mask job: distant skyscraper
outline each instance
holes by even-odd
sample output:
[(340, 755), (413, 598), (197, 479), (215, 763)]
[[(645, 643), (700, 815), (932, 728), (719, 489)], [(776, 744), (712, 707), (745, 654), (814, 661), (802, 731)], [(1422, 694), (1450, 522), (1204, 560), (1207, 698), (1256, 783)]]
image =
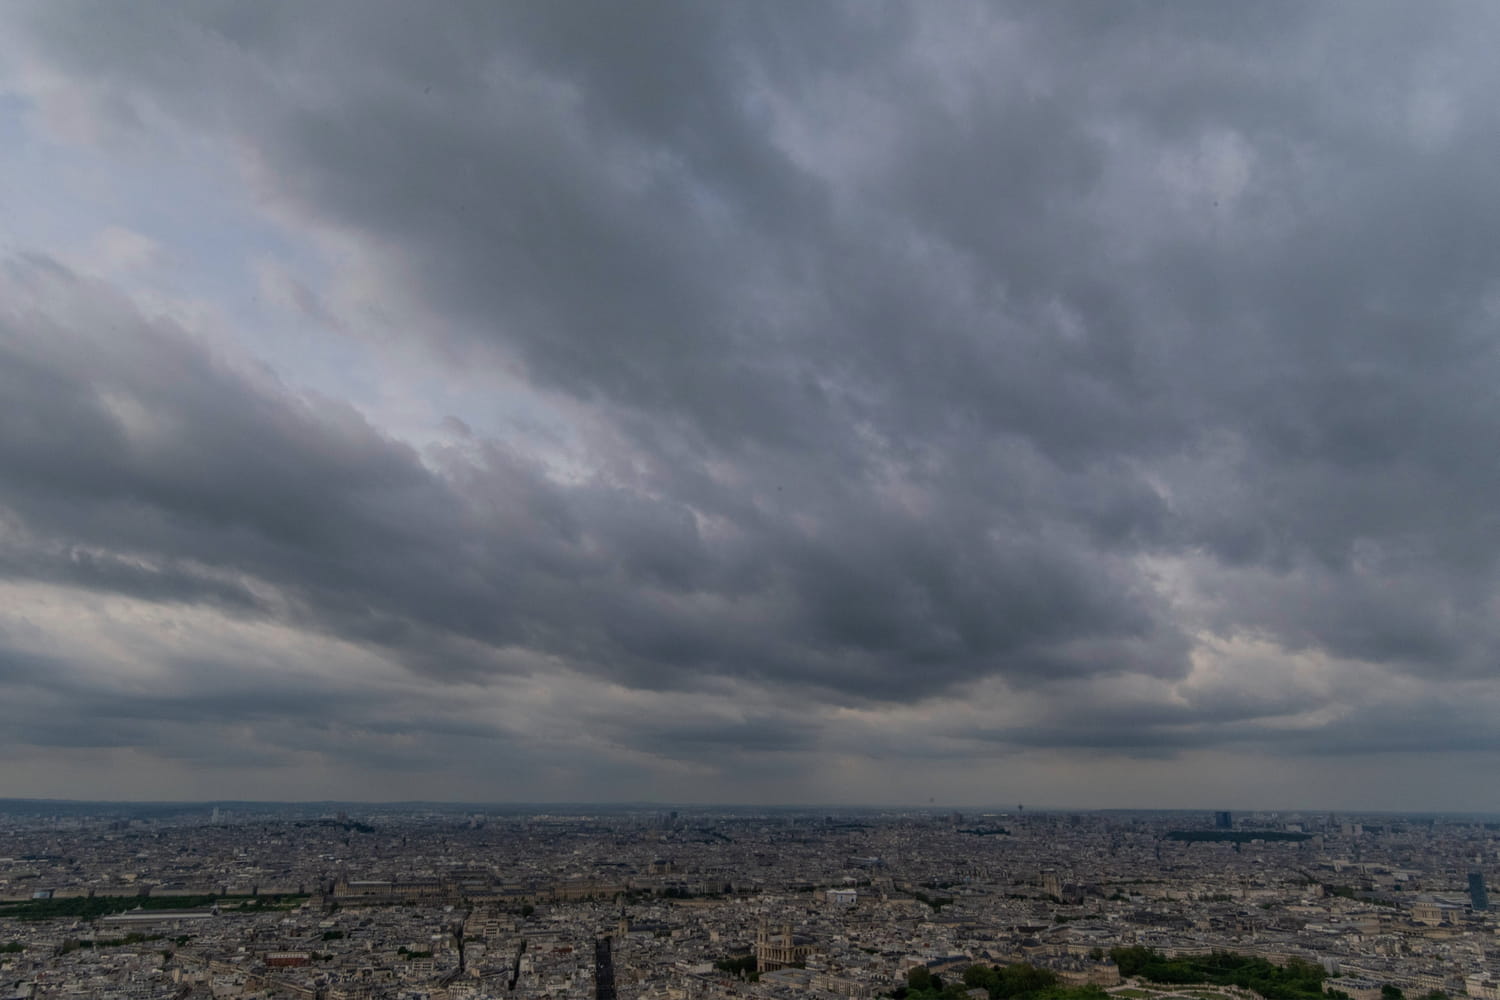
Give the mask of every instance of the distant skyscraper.
[(1488, 907), (1487, 892), (1482, 871), (1471, 871), (1468, 875), (1468, 887), (1472, 908), (1476, 911), (1486, 911)]
[(1216, 829), (1232, 829), (1232, 814), (1228, 811), (1217, 811), (1215, 814), (1215, 825)]

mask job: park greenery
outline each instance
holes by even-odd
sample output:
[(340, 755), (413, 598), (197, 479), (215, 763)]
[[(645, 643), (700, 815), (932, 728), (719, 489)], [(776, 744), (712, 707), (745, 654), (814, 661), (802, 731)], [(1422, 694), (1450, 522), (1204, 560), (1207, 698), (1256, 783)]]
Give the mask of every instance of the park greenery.
[(749, 979), (753, 981), (758, 979), (757, 959), (753, 953), (745, 955), (728, 957), (715, 962), (715, 967), (724, 972), (737, 978)]
[(1323, 883), (1322, 888), (1326, 895), (1354, 900), (1357, 899), (1367, 903), (1393, 908), (1397, 908), (1400, 904), (1393, 900), (1378, 897), (1370, 893), (1362, 893), (1352, 886)]
[[(658, 890), (656, 894), (663, 898), (670, 899), (711, 899), (720, 898), (725, 894), (721, 892), (708, 892), (696, 891), (680, 886), (667, 886)], [(652, 894), (648, 892), (647, 897)]]
[(1294, 957), (1285, 965), (1277, 965), (1261, 958), (1217, 950), (1207, 955), (1180, 956), (1171, 959), (1147, 946), (1115, 947), (1110, 953), (1122, 976), (1138, 976), (1151, 982), (1166, 984), (1208, 984), (1243, 987), (1271, 1000), (1301, 1000), (1325, 996), (1326, 973), (1321, 966)]
[(218, 904), (221, 908), (253, 911), (290, 908), (306, 900), (306, 895), (217, 896), (207, 895), (160, 897), (135, 895), (125, 896), (85, 896), (0, 902), (0, 917), (29, 921), (65, 918), (88, 920), (136, 909), (155, 910), (204, 907)]
[(994, 967), (978, 964), (969, 966), (961, 976), (947, 982), (924, 966), (913, 967), (908, 973), (906, 986), (900, 987), (890, 995), (898, 1000), (970, 1000), (968, 991), (978, 988), (986, 989), (991, 1000), (1104, 1000), (1106, 994), (1097, 986), (1069, 987), (1060, 985), (1056, 973), (1023, 963)]
[(1206, 842), (1211, 843), (1227, 843), (1244, 844), (1256, 841), (1271, 842), (1299, 842), (1311, 839), (1311, 835), (1303, 833), (1271, 830), (1179, 830), (1166, 833), (1165, 839), (1173, 841), (1192, 843)]
[(145, 934), (133, 932), (120, 937), (114, 938), (106, 938), (80, 939), (76, 942), (80, 948), (93, 948), (120, 947), (154, 941), (163, 940), (166, 936), (162, 934)]
[(76, 938), (65, 941), (61, 947), (61, 953), (66, 954), (76, 950), (128, 946), (154, 941), (163, 940), (165, 936), (161, 934), (155, 934), (147, 935), (134, 932), (119, 938)]
[(908, 888), (904, 890), (913, 898), (927, 905), (935, 912), (939, 912), (943, 906), (953, 902), (952, 896), (934, 895), (915, 888)]

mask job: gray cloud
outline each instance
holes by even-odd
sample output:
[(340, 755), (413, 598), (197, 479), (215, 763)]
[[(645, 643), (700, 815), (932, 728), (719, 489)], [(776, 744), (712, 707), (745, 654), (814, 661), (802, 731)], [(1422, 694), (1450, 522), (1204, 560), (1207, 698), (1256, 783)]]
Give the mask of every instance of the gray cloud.
[(3, 491), (24, 540), (10, 572), (158, 600), (217, 601), (242, 614), (265, 614), (403, 652), (409, 664), (439, 674), (463, 673), (461, 660), (433, 656), (433, 645), (471, 640), (490, 650), (522, 645), (647, 687), (693, 685), (702, 671), (821, 687), (853, 699), (919, 696), (995, 668), (987, 657), (1008, 657), (1015, 672), (1113, 669), (1100, 658), (1073, 663), (1067, 648), (1082, 637), (1145, 637), (1162, 628), (1130, 593), (1130, 581), (1101, 561), (1087, 566), (1079, 541), (996, 540), (982, 557), (963, 552), (980, 523), (928, 528), (908, 513), (853, 502), (842, 483), (820, 483), (816, 527), (805, 531), (757, 512), (740, 526), (754, 543), (715, 544), (702, 537), (690, 506), (597, 481), (563, 486), (516, 454), (492, 446), (472, 461), (438, 453), (449, 474), (431, 472), (410, 448), (385, 437), (347, 408), (228, 371), (181, 334), (154, 326), (110, 290), (44, 263), (18, 264), (14, 292), (87, 304), (77, 322), (109, 314), (108, 352), (92, 334), (53, 323), (42, 337), (24, 321), (7, 328), (5, 368), (27, 384), (28, 427), (0, 439), (0, 456), (17, 475)]
[[(189, 607), (350, 644), (446, 686), (550, 677), (672, 698), (754, 689), (771, 699), (753, 714), (701, 725), (592, 712), (608, 743), (676, 761), (713, 745), (816, 754), (848, 737), (823, 711), (950, 703), (985, 689), (1046, 702), (1037, 718), (962, 728), (977, 743), (1155, 753), (1219, 746), (1317, 753), (1486, 749), (1440, 725), (1444, 684), (1493, 682), (1497, 400), (1496, 114), (1478, 9), (1324, 8), (1057, 5), (1034, 9), (659, 4), (622, 10), (453, 4), (436, 14), (400, 6), (160, 5), (127, 11), (47, 3), (8, 12), (26, 66), (67, 83), (71, 105), (111, 124), (95, 141), (133, 150), (187, 134), (233, 155), (259, 208), (311, 244), (358, 247), (328, 278), (287, 278), (302, 314), (378, 352), (398, 343), (438, 378), (518, 379), (568, 409), (572, 439), (483, 427), (447, 444), (415, 445), (335, 395), (298, 386), (295, 371), (232, 361), (190, 331), (44, 253), (11, 258), (0, 320), (0, 574), (10, 581)], [(1249, 640), (1324, 664), (1317, 690), (1247, 659), (1210, 695), (1190, 691), (1208, 645)], [(1434, 687), (1431, 714), (1408, 727), (1360, 685), (1415, 678)], [(509, 741), (517, 724), (473, 724), (431, 711), (418, 728)], [(1154, 686), (1144, 702), (1121, 705), (1089, 691), (1126, 677)], [(1287, 729), (1285, 714), (1315, 704), (1323, 724)], [(354, 711), (306, 699), (285, 714)]]

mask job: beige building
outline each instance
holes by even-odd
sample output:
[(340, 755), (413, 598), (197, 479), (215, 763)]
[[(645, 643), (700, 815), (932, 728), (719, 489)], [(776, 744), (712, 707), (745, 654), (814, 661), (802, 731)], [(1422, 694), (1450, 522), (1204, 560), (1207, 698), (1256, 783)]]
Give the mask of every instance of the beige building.
[(1465, 978), (1465, 987), (1468, 995), (1479, 1000), (1500, 1000), (1500, 976), (1488, 973), (1474, 973)]
[(794, 935), (791, 923), (784, 924), (779, 933), (772, 933), (763, 921), (757, 931), (755, 948), (756, 968), (762, 973), (804, 963), (813, 950), (813, 939), (800, 935)]

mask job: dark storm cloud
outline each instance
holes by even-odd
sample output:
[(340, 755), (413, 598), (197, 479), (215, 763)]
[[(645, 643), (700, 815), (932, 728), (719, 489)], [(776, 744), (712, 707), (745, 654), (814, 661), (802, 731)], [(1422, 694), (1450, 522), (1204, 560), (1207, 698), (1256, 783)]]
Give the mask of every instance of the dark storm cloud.
[(22, 544), (0, 545), (0, 577), (29, 580), (108, 593), (125, 593), (147, 601), (216, 603), (241, 612), (266, 611), (263, 601), (249, 588), (234, 580), (216, 579), (197, 566), (166, 566), (145, 564), (110, 552), (94, 552), (77, 548), (62, 550), (57, 546), (33, 547)]
[[(1404, 699), (1400, 704), (1367, 706), (1330, 721), (1311, 723), (1275, 718), (1280, 713), (1256, 702), (1222, 720), (1212, 712), (1180, 711), (1177, 723), (1150, 718), (1155, 713), (1099, 712), (1056, 720), (1051, 723), (964, 735), (990, 744), (1023, 748), (1071, 749), (1148, 757), (1168, 756), (1179, 751), (1212, 748), (1248, 749), (1285, 757), (1320, 756), (1358, 756), (1417, 752), (1482, 753), (1494, 750), (1491, 700), (1475, 706), (1456, 699), (1420, 697)], [(972, 743), (953, 747), (949, 756), (966, 756), (975, 752)]]
[(794, 753), (811, 749), (816, 745), (815, 734), (797, 721), (767, 715), (745, 719), (723, 720), (678, 720), (673, 722), (632, 724), (625, 726), (620, 738), (627, 745), (674, 759), (697, 759), (714, 754), (727, 754), (741, 758), (764, 753)]
[[(490, 441), (418, 454), (346, 406), (224, 362), (115, 294), (40, 259), (11, 265), (21, 306), (0, 318), (1, 573), (157, 601), (199, 602), (380, 648), (422, 673), (449, 680), (530, 671), (539, 657), (636, 689), (708, 691), (728, 682), (796, 686), (820, 704), (916, 701), (998, 675), (1019, 691), (1123, 674), (1182, 679), (1197, 633), (1245, 637), (1419, 676), (1489, 677), (1500, 526), (1497, 462), (1500, 200), (1492, 196), (1500, 129), (1470, 7), (1419, 17), (1398, 7), (1095, 5), (927, 10), (915, 6), (213, 5), (84, 8), (49, 2), (15, 15), (30, 52), (132, 136), (175, 127), (225, 143), (243, 157), (262, 202), (286, 221), (368, 247), (363, 274), (405, 312), (399, 334), (467, 367), (507, 366), (613, 428), (581, 480), (552, 475), (534, 443)], [(1028, 746), (1189, 746), (1284, 739), (1273, 724), (1297, 692), (1000, 729), (995, 739)], [(711, 741), (797, 745), (792, 724), (768, 716), (718, 730), (662, 725), (619, 740), (671, 756)], [(331, 325), (360, 322), (298, 284)], [(1178, 594), (1149, 575), (1163, 563), (1187, 568)]]
[(43, 260), (13, 264), (11, 290), (34, 305), (0, 331), (12, 419), (0, 433), (0, 458), (12, 472), (0, 491), (17, 524), (5, 567), (12, 576), (114, 590), (147, 600), (215, 601), (236, 614), (265, 615), (396, 650), (411, 664), (440, 675), (501, 668), (507, 646), (566, 656), (582, 668), (651, 687), (694, 685), (717, 673), (822, 687), (854, 699), (900, 697), (937, 689), (993, 668), (987, 657), (1009, 655), (1015, 670), (1115, 669), (1124, 664), (1070, 662), (1065, 645), (1082, 638), (1150, 636), (1159, 626), (1138, 606), (1120, 569), (1087, 557), (1079, 539), (995, 541), (985, 555), (962, 552), (980, 522), (921, 531), (910, 514), (857, 500), (840, 484), (820, 483), (828, 509), (806, 531), (759, 511), (746, 516), (739, 540), (705, 540), (689, 507), (600, 483), (562, 486), (520, 456), (489, 446), (475, 461), (435, 452), (447, 475), (431, 472), (410, 448), (383, 437), (345, 406), (289, 391), (267, 375), (230, 369), (181, 333), (146, 320), (122, 297)]

